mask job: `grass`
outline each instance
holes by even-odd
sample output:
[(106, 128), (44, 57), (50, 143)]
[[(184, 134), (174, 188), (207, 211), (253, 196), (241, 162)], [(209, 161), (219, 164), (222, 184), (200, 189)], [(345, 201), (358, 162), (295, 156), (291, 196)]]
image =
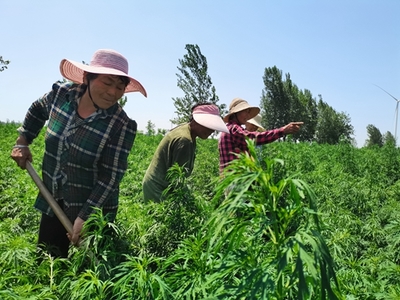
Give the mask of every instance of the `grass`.
[[(171, 175), (177, 187), (168, 200), (160, 204), (144, 204), (142, 200), (141, 180), (161, 137), (138, 134), (129, 159), (129, 168), (121, 184), (120, 209), (115, 223), (109, 225), (100, 213), (93, 216), (86, 225), (92, 229), (81, 248), (71, 248), (68, 260), (52, 258), (40, 252), (41, 264), (38, 264), (36, 244), (39, 216), (32, 206), (38, 191), (25, 170), (20, 170), (10, 158), (11, 148), (15, 141), (17, 124), (2, 123), (0, 135), (3, 142), (0, 148), (0, 299), (349, 299), (396, 299), (400, 297), (399, 239), (400, 196), (399, 189), (400, 160), (399, 149), (389, 145), (382, 148), (355, 148), (348, 144), (324, 145), (302, 143), (276, 142), (262, 147), (262, 160), (253, 160), (258, 155), (242, 156), (232, 167), (232, 171), (221, 180), (218, 173), (218, 152), (216, 140), (199, 140), (196, 162), (192, 177), (182, 178), (179, 168), (171, 169)], [(34, 167), (40, 171), (43, 138), (41, 134), (31, 148), (34, 155)], [(226, 188), (233, 184), (235, 188), (225, 197)]]

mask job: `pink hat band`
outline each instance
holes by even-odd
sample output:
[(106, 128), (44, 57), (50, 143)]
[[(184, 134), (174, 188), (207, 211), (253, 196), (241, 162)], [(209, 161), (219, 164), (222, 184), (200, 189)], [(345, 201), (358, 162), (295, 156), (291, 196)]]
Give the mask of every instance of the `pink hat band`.
[(218, 108), (216, 105), (200, 105), (196, 107), (195, 107), (192, 112), (193, 118), (196, 122), (205, 127), (218, 131), (229, 133), (229, 131), (222, 119)]

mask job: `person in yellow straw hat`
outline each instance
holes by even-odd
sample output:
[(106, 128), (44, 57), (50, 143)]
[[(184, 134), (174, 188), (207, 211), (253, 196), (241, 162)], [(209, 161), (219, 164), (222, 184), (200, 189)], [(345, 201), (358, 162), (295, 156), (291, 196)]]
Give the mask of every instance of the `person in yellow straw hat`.
[[(261, 115), (259, 114), (256, 115), (256, 116), (251, 119), (248, 120), (245, 124), (245, 128), (247, 131), (256, 132), (262, 132), (267, 130), (261, 125), (262, 119)], [(262, 156), (262, 149), (263, 145), (257, 145), (256, 147), (256, 151), (258, 159), (261, 160)]]
[(256, 145), (261, 145), (272, 142), (285, 135), (298, 132), (303, 122), (292, 122), (280, 128), (258, 132), (254, 132), (243, 129), (242, 125), (246, 124), (247, 121), (257, 116), (260, 111), (259, 107), (250, 106), (246, 100), (240, 98), (236, 98), (231, 101), (228, 114), (223, 119), (227, 124), (229, 131), (229, 133), (222, 132), (218, 142), (220, 163), (219, 171), (222, 174), (227, 165), (233, 160), (237, 158), (236, 154), (243, 152), (248, 150), (246, 141), (246, 137), (255, 140)]
[(83, 224), (93, 212), (95, 208), (100, 208), (110, 221), (114, 221), (118, 207), (119, 185), (127, 169), (127, 159), (135, 139), (137, 128), (136, 122), (130, 119), (117, 101), (127, 92), (138, 92), (147, 97), (146, 91), (140, 83), (128, 74), (128, 61), (122, 54), (110, 49), (100, 49), (95, 52), (89, 65), (66, 59), (61, 60), (60, 67), (61, 75), (69, 81), (64, 83), (58, 82), (53, 84), (52, 89), (30, 105), (22, 126), (18, 129), (19, 135), (10, 155), (21, 169), (26, 169), (26, 160), (33, 161), (29, 147), (47, 122), (45, 138), (45, 149), (42, 166), (43, 182), (73, 225), (73, 232), (70, 236), (40, 193), (33, 206), (42, 213), (39, 229), (38, 244), (54, 256), (67, 257), (70, 243), (78, 244)]
[(267, 130), (261, 125), (262, 118), (260, 114), (257, 114), (256, 116), (251, 119), (248, 120), (245, 124), (245, 126), (246, 130), (251, 131), (255, 131), (262, 132)]

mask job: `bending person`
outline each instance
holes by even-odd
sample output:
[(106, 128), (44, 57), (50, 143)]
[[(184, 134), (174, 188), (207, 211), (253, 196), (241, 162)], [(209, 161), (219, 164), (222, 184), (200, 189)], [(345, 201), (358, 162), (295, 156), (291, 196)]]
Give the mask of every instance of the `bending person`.
[(169, 183), (166, 177), (168, 169), (177, 162), (179, 166), (184, 166), (186, 174), (186, 176), (190, 176), (194, 167), (196, 146), (196, 138), (206, 139), (215, 131), (220, 131), (226, 134), (229, 132), (220, 115), (218, 107), (212, 104), (200, 104), (193, 107), (191, 120), (187, 123), (178, 126), (173, 129), (164, 136), (159, 145), (145, 174), (143, 181), (143, 195), (146, 202), (150, 200), (157, 202), (162, 201), (162, 193), (168, 187)]
[(245, 125), (245, 129), (248, 131), (253, 131), (262, 132), (267, 130), (261, 125), (262, 118), (260, 114), (257, 114), (256, 116), (246, 121)]
[(63, 59), (60, 64), (61, 75), (72, 82), (53, 84), (52, 90), (37, 100), (30, 106), (22, 125), (18, 130), (19, 136), (12, 151), (11, 156), (21, 168), (25, 169), (27, 160), (33, 161), (29, 146), (37, 136), (47, 121), (42, 169), (43, 182), (73, 225), (73, 235), (69, 235), (47, 203), (43, 196), (39, 194), (34, 205), (42, 214), (39, 230), (38, 244), (47, 246), (51, 255), (67, 257), (70, 242), (77, 245), (83, 224), (94, 211), (94, 208), (100, 208), (113, 222), (117, 213), (120, 182), (127, 170), (127, 159), (135, 139), (137, 128), (136, 122), (130, 119), (117, 101), (127, 92), (139, 92), (146, 96), (146, 91), (138, 81), (128, 75), (128, 63), (125, 57), (113, 50), (102, 49), (95, 52), (89, 65)]

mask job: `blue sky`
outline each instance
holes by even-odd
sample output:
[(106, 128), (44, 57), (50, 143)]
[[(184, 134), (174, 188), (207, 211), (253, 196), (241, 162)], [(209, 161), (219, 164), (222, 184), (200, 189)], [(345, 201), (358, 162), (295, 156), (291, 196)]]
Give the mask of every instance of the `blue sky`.
[(8, 69), (0, 74), (0, 97), (2, 105), (0, 112), (0, 121), (22, 121), (27, 109), (33, 101), (51, 89), (52, 83), (62, 78), (59, 72), (59, 63), (63, 58), (89, 62), (94, 51), (101, 48), (115, 49), (127, 57), (130, 64), (130, 75), (140, 81), (148, 93), (148, 99), (137, 93), (127, 94), (128, 102), (125, 109), (130, 117), (137, 121), (139, 130), (144, 130), (150, 119), (157, 128), (171, 129), (170, 119), (176, 117), (172, 97), (183, 97), (183, 93), (177, 86), (178, 61), (186, 53), (185, 44), (197, 44), (208, 61), (209, 73), (221, 103), (229, 104), (234, 97), (244, 98), (252, 105), (259, 105), (263, 84), (262, 78), (265, 68), (276, 66), (285, 74), (289, 73), (293, 82), (301, 89), (309, 89), (316, 99), (319, 95), (338, 112), (344, 112), (350, 116), (358, 146), (363, 146), (367, 136), (366, 125), (373, 124), (383, 133), (390, 131), (394, 134), (396, 101), (374, 85), (380, 86), (400, 100), (400, 0), (293, 0), (289, 1), (251, 0), (209, 0), (131, 1), (73, 0), (66, 2), (43, 0), (39, 1), (3, 0), (1, 4), (0, 28), (1, 32), (0, 55), (11, 62)]

